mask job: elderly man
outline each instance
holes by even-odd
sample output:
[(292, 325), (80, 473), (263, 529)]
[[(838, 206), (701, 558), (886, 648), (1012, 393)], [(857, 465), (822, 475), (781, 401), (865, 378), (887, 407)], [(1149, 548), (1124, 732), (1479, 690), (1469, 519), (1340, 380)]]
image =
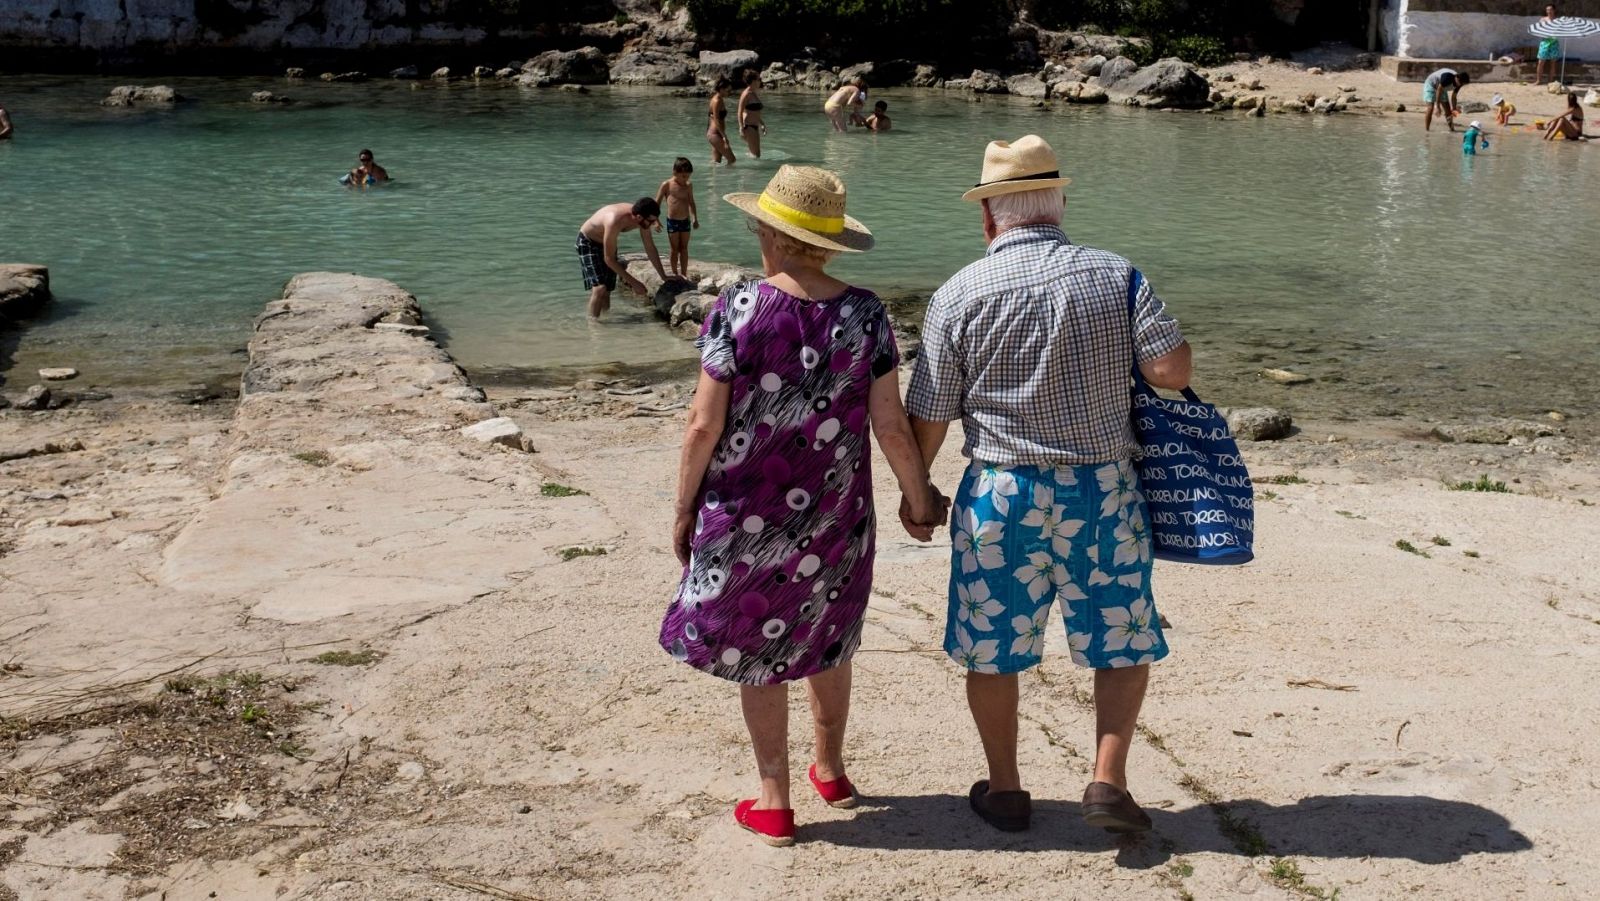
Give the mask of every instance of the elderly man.
[(1190, 348), (1141, 273), (1122, 257), (1071, 243), (1061, 229), (1064, 184), (1055, 153), (1040, 137), (1029, 135), (1013, 143), (992, 142), (986, 150), (981, 181), (963, 199), (980, 202), (988, 252), (945, 283), (932, 297), (906, 404), (925, 460), (931, 467), (952, 420), (961, 419), (970, 463), (955, 499), (945, 651), (966, 669), (967, 697), (987, 757), (988, 777), (972, 786), (970, 804), (982, 819), (1007, 832), (1029, 828), (1032, 805), (1017, 768), (1018, 673), (1040, 662), (1052, 600), (1060, 600), (1073, 662), (1094, 670), (1097, 740), (1094, 776), (1082, 802), (1086, 822), (1116, 832), (1147, 831), (1151, 822), (1127, 790), (1126, 762), (1152, 663), (1168, 654), (1150, 590), (1151, 552), (1146, 505), (1129, 458), (1136, 444), (1130, 421), (1131, 371), (1136, 362), (1149, 384), (1167, 388), (1185, 387), (1191, 372)]

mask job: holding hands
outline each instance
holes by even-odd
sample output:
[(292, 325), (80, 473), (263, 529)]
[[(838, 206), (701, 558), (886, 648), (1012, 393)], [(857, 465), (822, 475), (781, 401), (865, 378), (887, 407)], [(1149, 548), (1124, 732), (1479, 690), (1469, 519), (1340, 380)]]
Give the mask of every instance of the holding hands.
[(903, 527), (916, 540), (926, 542), (931, 540), (934, 530), (947, 523), (951, 500), (940, 493), (930, 482), (924, 491), (902, 496), (899, 513)]

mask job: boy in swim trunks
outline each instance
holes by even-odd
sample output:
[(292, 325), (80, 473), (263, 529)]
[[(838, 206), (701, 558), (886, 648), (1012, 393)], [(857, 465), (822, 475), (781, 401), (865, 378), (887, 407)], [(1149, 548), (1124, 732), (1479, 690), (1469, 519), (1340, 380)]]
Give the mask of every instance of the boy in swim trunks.
[(688, 278), (688, 246), (691, 228), (697, 229), (699, 225), (697, 209), (690, 179), (693, 171), (692, 163), (686, 157), (678, 157), (674, 163), (672, 177), (662, 183), (655, 198), (657, 203), (664, 207), (666, 232), (669, 240), (669, 267), (673, 275)]
[(590, 320), (597, 320), (610, 306), (610, 294), (620, 276), (634, 294), (643, 297), (647, 288), (640, 280), (629, 274), (617, 254), (617, 240), (621, 233), (638, 229), (644, 249), (651, 264), (663, 280), (667, 279), (651, 236), (651, 230), (659, 223), (660, 205), (652, 198), (644, 197), (633, 203), (619, 202), (602, 207), (587, 219), (579, 229), (576, 244), (585, 287), (590, 290), (588, 312)]
[(892, 124), (888, 115), (886, 102), (879, 100), (874, 105), (874, 114), (866, 120), (866, 127), (875, 132), (881, 132), (890, 130)]

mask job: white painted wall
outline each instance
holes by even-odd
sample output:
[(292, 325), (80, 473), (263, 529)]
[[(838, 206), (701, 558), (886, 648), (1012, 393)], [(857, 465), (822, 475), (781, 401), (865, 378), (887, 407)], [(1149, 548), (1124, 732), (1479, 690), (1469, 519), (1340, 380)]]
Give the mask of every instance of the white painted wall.
[[(1406, 0), (1396, 0), (1393, 6), (1385, 10), (1381, 31), (1385, 53), (1408, 58), (1471, 59), (1487, 59), (1512, 49), (1536, 46), (1539, 40), (1526, 30), (1539, 16), (1518, 16), (1483, 13), (1461, 13), (1411, 10)], [(1566, 52), (1569, 57), (1600, 62), (1600, 36), (1566, 40)]]

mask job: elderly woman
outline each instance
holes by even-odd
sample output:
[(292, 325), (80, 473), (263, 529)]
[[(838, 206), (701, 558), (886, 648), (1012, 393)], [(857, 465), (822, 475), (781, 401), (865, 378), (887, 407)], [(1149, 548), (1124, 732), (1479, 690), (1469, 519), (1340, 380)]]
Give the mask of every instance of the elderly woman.
[(740, 685), (743, 713), (753, 744), (761, 783), (759, 796), (736, 805), (734, 819), (770, 845), (793, 844), (795, 828), (789, 794), (787, 682), (806, 679), (814, 721), (815, 757), (808, 778), (823, 800), (834, 807), (853, 807), (857, 800), (842, 757), (854, 652), (860, 642), (873, 571), (875, 528), (869, 434), (874, 434), (908, 500), (907, 530), (923, 541), (944, 518), (945, 507), (916, 449), (898, 389), (898, 353), (884, 307), (874, 294), (829, 276), (824, 267), (836, 254), (866, 251), (874, 242), (869, 230), (845, 214), (845, 187), (833, 172), (783, 165), (761, 194), (730, 194), (725, 199), (749, 215), (767, 277), (730, 286), (707, 314), (699, 342), (703, 364), (682, 452), (673, 541), (685, 575), (661, 626), (660, 641), (676, 660)]

